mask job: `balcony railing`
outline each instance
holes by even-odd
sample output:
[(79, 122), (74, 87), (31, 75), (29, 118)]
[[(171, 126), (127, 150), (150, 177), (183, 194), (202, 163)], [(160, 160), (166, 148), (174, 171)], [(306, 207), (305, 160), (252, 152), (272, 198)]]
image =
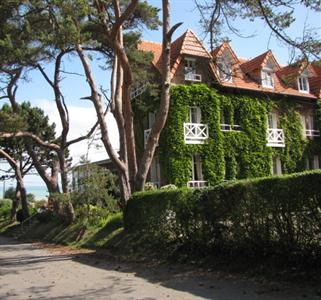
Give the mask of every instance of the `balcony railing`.
[(207, 184), (208, 186), (207, 181), (197, 180), (197, 181), (195, 180), (193, 181), (188, 181), (187, 186), (191, 188), (203, 188), (207, 186)]
[(311, 129), (305, 129), (304, 134), (305, 137), (318, 137), (320, 136), (320, 132), (319, 130)]
[(272, 128), (268, 128), (267, 133), (267, 146), (276, 147), (285, 147), (285, 141), (283, 129)]
[(208, 131), (208, 126), (207, 124), (193, 123), (184, 123), (184, 139), (186, 144), (202, 144), (208, 137), (209, 136)]
[(145, 92), (146, 89), (148, 85), (148, 82), (143, 82), (140, 86), (136, 86), (130, 93), (130, 99), (132, 100), (140, 95)]
[[(144, 146), (145, 148), (150, 134), (151, 133), (151, 129), (148, 129), (144, 130)], [(157, 145), (158, 147), (158, 144)]]
[(241, 127), (242, 126), (236, 125), (224, 124), (220, 124), (221, 128), (221, 131), (226, 132), (231, 131), (235, 131), (240, 132), (242, 130)]
[(187, 72), (189, 73), (185, 73), (185, 80), (188, 81), (201, 82), (202, 80), (202, 76), (200, 74), (196, 74), (192, 72)]

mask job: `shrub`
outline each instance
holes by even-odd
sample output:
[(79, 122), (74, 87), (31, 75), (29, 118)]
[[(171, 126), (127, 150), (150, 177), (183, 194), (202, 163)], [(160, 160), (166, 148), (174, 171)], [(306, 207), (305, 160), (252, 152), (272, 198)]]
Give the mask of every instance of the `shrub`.
[(144, 190), (147, 191), (156, 190), (157, 188), (157, 187), (154, 183), (150, 182), (146, 182), (144, 186)]
[(192, 249), (200, 249), (209, 253), (214, 250), (251, 255), (281, 254), (285, 256), (299, 253), (313, 256), (321, 250), (321, 171), (313, 171), (278, 177), (239, 181), (222, 184), (203, 190), (189, 190), (185, 189), (152, 191), (144, 193), (136, 193), (129, 201), (124, 214), (124, 221), (126, 230), (140, 230), (146, 232), (153, 238), (157, 238), (165, 245), (171, 243), (185, 244)]
[(170, 190), (177, 189), (177, 186), (173, 184), (168, 184), (163, 186), (159, 189), (166, 190)]
[(52, 220), (54, 219), (54, 215), (53, 211), (47, 209), (43, 211), (38, 213), (36, 217), (39, 222), (42, 223), (48, 223)]
[(1, 218), (5, 219), (9, 219), (10, 218), (11, 210), (11, 201), (7, 199), (4, 199), (0, 200), (0, 220)]
[(7, 199), (15, 200), (16, 195), (16, 191), (15, 188), (11, 187), (9, 187), (6, 191), (5, 189), (4, 198)]

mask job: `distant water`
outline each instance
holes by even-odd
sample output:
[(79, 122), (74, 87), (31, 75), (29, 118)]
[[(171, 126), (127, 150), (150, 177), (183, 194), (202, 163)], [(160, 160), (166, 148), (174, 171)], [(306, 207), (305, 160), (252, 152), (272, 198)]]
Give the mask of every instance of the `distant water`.
[(48, 191), (46, 187), (42, 186), (26, 186), (28, 195), (30, 193), (34, 194), (36, 200), (39, 200), (46, 199), (48, 195)]

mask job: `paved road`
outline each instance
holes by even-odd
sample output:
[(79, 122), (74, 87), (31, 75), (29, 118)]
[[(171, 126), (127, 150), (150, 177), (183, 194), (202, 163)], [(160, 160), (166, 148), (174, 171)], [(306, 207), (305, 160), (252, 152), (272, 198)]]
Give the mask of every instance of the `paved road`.
[(203, 275), (168, 267), (147, 269), (142, 266), (113, 262), (109, 262), (107, 258), (101, 260), (91, 253), (73, 253), (55, 249), (42, 247), (38, 244), (20, 243), (11, 239), (0, 236), (0, 299), (96, 299), (128, 300), (132, 299), (143, 300), (166, 299), (189, 300), (205, 299), (226, 300), (290, 300), (321, 299), (312, 291), (294, 290), (288, 287), (281, 287), (270, 284), (258, 285), (252, 281), (233, 278), (223, 278), (216, 275)]

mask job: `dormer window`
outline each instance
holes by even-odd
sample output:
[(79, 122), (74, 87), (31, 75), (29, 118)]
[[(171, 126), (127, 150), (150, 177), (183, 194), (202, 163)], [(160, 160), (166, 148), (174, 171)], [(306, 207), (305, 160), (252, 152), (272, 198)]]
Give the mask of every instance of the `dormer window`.
[(217, 66), (220, 79), (224, 82), (232, 82), (232, 69), (230, 61), (226, 54), (217, 60)]
[(274, 88), (273, 73), (273, 71), (269, 69), (262, 69), (261, 74), (261, 76), (262, 86), (268, 88)]
[(309, 84), (307, 76), (302, 75), (298, 77), (298, 88), (300, 92), (307, 93), (309, 92)]
[(201, 75), (196, 73), (196, 60), (193, 58), (185, 58), (184, 63), (185, 80), (188, 81), (194, 81), (198, 82), (202, 81)]
[(185, 64), (185, 73), (195, 73), (196, 71), (196, 64), (195, 59), (191, 58), (185, 58), (184, 62)]

